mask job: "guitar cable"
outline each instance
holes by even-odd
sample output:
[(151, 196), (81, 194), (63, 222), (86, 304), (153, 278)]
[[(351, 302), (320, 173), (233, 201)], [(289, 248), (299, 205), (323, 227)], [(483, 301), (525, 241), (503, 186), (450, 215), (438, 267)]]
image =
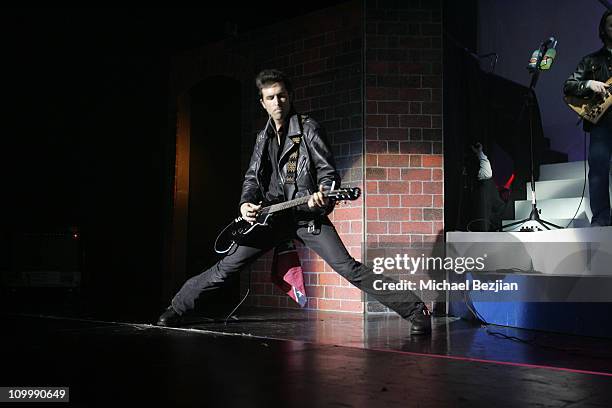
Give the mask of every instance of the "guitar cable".
[(575, 214), (565, 227), (566, 228), (568, 228), (573, 221), (574, 221), (580, 210), (582, 204), (584, 200), (587, 180), (587, 172), (586, 170), (587, 164), (586, 139), (587, 135), (585, 130), (584, 134), (583, 153), (584, 160), (584, 164), (583, 168), (584, 170), (583, 179), (584, 179), (582, 192), (581, 199), (576, 210)]
[(228, 321), (247, 298), (250, 292), (251, 284), (251, 272), (252, 270), (250, 266), (248, 272), (248, 277), (249, 277), (247, 290), (243, 298), (226, 317), (224, 321), (224, 326), (227, 326)]
[[(252, 269), (249, 266), (248, 273), (248, 278), (249, 276), (247, 291), (242, 299), (224, 319), (224, 326), (227, 326), (229, 319), (233, 317), (233, 315), (244, 302), (247, 298), (250, 292), (251, 284), (251, 273)], [(234, 240), (230, 245), (225, 251), (221, 252), (217, 250), (217, 241), (222, 234), (231, 226), (236, 222), (238, 222), (243, 219), (241, 217), (237, 217), (236, 219), (226, 226), (223, 230), (217, 237), (215, 244), (215, 252), (222, 254), (229, 252), (233, 248), (237, 248), (237, 244)]]
[(237, 217), (237, 218), (230, 222), (217, 236), (215, 240), (214, 247), (214, 251), (219, 254), (224, 254), (230, 251), (233, 246), (235, 243), (235, 241), (232, 241), (228, 248), (222, 251), (217, 249), (218, 245), (218, 241), (220, 237), (224, 234), (226, 230), (236, 223), (242, 220), (242, 217)]

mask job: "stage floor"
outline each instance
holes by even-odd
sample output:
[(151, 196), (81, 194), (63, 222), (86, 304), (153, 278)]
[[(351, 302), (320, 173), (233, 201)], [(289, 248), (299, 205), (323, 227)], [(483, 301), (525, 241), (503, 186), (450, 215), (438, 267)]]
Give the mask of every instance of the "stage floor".
[[(0, 356), (2, 363), (0, 386), (69, 386), (71, 402), (82, 406), (155, 402), (160, 406), (293, 407), (341, 406), (346, 407), (381, 406), (389, 407), (478, 406), (611, 406), (612, 399), (612, 341), (490, 326), (486, 329), (462, 320), (435, 318), (433, 336), (409, 336), (407, 323), (395, 316), (376, 315), (366, 318), (351, 314), (290, 310), (253, 309), (244, 312), (224, 325), (224, 321), (194, 316), (187, 327), (177, 329), (156, 327), (145, 322), (118, 322), (36, 315), (4, 314)], [(518, 341), (503, 336), (513, 336), (529, 342)]]

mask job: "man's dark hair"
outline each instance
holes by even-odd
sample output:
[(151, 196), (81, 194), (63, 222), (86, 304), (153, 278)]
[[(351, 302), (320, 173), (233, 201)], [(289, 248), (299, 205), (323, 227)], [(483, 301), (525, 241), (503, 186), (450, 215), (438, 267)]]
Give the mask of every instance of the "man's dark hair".
[(259, 92), (259, 97), (263, 96), (262, 95), (261, 89), (274, 83), (282, 82), (284, 84), (285, 88), (290, 95), (292, 94), (293, 90), (292, 86), (286, 74), (279, 70), (275, 69), (265, 69), (260, 72), (255, 78), (255, 82)]
[[(608, 16), (612, 15), (612, 11), (608, 10), (606, 11), (605, 11), (600, 20), (598, 31), (598, 35), (601, 41), (605, 44), (607, 36), (605, 28), (606, 18), (607, 20)], [(612, 38), (608, 40), (612, 42)]]

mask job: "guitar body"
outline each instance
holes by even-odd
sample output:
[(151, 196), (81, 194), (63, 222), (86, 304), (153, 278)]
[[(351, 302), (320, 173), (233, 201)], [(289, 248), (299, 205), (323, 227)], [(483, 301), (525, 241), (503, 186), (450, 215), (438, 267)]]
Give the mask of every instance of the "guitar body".
[[(596, 124), (607, 110), (612, 104), (612, 93), (608, 90), (604, 96), (598, 95), (588, 99), (570, 96), (565, 96), (564, 99), (568, 106), (584, 119), (594, 124)], [(612, 77), (606, 81), (606, 85), (612, 85)]]
[[(225, 227), (223, 231), (217, 236), (215, 243), (215, 252), (220, 253), (225, 253), (229, 251), (234, 244), (240, 244), (245, 236), (246, 236), (255, 229), (260, 227), (269, 225), (269, 220), (272, 214), (265, 214), (259, 213), (256, 218), (256, 221), (252, 224), (242, 219), (242, 217), (238, 217)], [(219, 249), (220, 246), (225, 249)]]
[[(240, 244), (247, 235), (257, 228), (269, 226), (274, 213), (284, 211), (307, 203), (311, 196), (307, 196), (287, 201), (269, 205), (262, 207), (256, 215), (256, 219), (252, 224), (239, 217), (233, 220), (218, 236), (215, 242), (215, 251), (218, 253), (225, 253), (230, 251), (234, 244)], [(323, 193), (325, 197), (335, 202), (341, 200), (355, 200), (360, 196), (361, 190), (357, 187), (352, 188), (343, 188)], [(220, 246), (225, 249), (219, 249)]]
[(263, 214), (261, 213), (256, 216), (256, 221), (252, 224), (244, 220), (240, 217), (233, 221), (230, 231), (231, 236), (238, 240), (243, 236), (245, 236), (251, 232), (256, 228), (263, 226), (268, 226), (270, 218), (273, 214)]

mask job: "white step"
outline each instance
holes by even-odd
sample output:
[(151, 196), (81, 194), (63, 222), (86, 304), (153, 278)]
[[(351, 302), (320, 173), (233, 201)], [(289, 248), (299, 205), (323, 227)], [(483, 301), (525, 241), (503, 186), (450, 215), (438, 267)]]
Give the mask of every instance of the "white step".
[[(584, 179), (585, 173), (585, 161), (577, 161), (573, 162), (540, 165), (540, 181), (570, 179)], [(588, 176), (589, 167), (587, 162), (586, 165), (586, 173)], [(612, 166), (611, 168), (611, 174), (612, 172)]]
[[(538, 199), (537, 206), (541, 211), (540, 216), (545, 219), (571, 219), (578, 209), (577, 215), (580, 215), (585, 212), (585, 208), (589, 205), (587, 199), (581, 201), (581, 197), (575, 197), (571, 198), (547, 199), (542, 200)], [(528, 200), (515, 201), (515, 218), (518, 220), (528, 217), (531, 212), (531, 201)]]
[[(553, 180), (574, 179), (584, 179), (584, 171), (585, 161), (576, 161), (572, 162), (540, 165), (540, 174), (539, 181)], [(588, 173), (588, 162), (587, 164), (587, 175)]]
[[(583, 188), (585, 188), (585, 196), (588, 192), (588, 182), (585, 187), (585, 179), (567, 179), (565, 180), (554, 180), (540, 181), (536, 182), (536, 196), (538, 200), (560, 198), (569, 198), (582, 196)], [(526, 183), (527, 201), (532, 199), (531, 182)]]
[[(487, 271), (506, 270), (535, 270), (539, 274), (558, 276), (590, 277), (569, 282), (570, 287), (563, 292), (566, 301), (571, 295), (574, 300), (578, 282), (593, 283), (585, 293), (584, 301), (595, 302), (595, 296), (601, 294), (600, 301), (609, 301), (610, 291), (606, 284), (605, 293), (599, 286), (606, 282), (611, 283), (612, 268), (610, 268), (610, 259), (612, 252), (612, 227), (596, 227), (528, 232), (447, 232), (446, 241), (453, 256), (476, 257), (487, 254), (485, 265)], [(534, 286), (543, 294), (552, 293), (549, 284), (553, 282), (547, 280), (545, 286), (541, 280)], [(607, 276), (607, 279), (590, 279), (591, 276)], [(518, 250), (521, 256), (515, 256)], [(545, 301), (548, 299), (539, 297)]]

